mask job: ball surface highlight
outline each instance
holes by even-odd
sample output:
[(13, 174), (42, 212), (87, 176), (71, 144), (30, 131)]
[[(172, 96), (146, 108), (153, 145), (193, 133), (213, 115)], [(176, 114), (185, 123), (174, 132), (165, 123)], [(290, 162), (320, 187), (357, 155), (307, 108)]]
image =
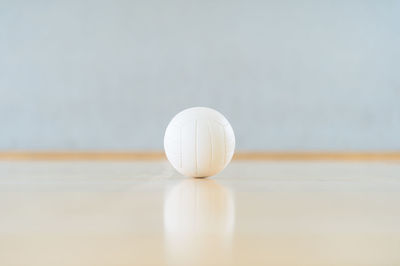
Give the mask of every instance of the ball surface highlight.
[(194, 107), (182, 111), (173, 118), (167, 127), (164, 138), (164, 147), (167, 158), (176, 170), (185, 176), (196, 177), (207, 177), (217, 174), (225, 168), (232, 158), (235, 146), (235, 138), (233, 130), (227, 119), (220, 113), (210, 108), (202, 107)]

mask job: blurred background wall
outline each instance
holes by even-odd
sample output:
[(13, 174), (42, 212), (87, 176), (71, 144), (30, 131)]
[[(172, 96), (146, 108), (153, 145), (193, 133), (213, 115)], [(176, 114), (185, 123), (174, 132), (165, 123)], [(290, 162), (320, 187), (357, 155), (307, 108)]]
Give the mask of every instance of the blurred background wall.
[(164, 130), (170, 119), (179, 111), (190, 106), (207, 106), (219, 109), (231, 122), (237, 136), (237, 148), (243, 150), (306, 151), (351, 151), (400, 150), (400, 1), (294, 1), (215, 0), (75, 1), (11, 1), (0, 0), (0, 150), (161, 150)]

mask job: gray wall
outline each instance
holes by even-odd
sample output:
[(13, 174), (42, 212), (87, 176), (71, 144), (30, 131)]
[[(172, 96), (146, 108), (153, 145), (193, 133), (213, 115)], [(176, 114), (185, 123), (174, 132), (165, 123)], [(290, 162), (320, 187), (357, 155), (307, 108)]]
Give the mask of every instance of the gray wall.
[(208, 106), (218, 109), (227, 116), (235, 130), (238, 149), (246, 150), (400, 150), (400, 1), (273, 1), (223, 0), (67, 1), (0, 1), (0, 150), (31, 149), (130, 150), (161, 149), (164, 130), (171, 117), (182, 109), (193, 106)]

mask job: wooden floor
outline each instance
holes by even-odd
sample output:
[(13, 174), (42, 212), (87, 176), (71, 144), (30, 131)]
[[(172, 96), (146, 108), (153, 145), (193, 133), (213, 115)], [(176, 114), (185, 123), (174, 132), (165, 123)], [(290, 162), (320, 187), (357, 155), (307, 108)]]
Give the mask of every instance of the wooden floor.
[(111, 265), (272, 265), (400, 265), (400, 161), (262, 161), (234, 161), (221, 174), (209, 179), (192, 179), (179, 176), (165, 160), (139, 161), (66, 161), (37, 161), (2, 159), (0, 165), (0, 265), (53, 265)]

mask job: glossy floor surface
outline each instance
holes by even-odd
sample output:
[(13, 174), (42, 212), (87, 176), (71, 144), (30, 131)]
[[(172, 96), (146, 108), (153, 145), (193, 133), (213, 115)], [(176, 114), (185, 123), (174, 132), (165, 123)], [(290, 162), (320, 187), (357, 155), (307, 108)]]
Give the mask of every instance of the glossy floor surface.
[(0, 265), (111, 265), (328, 265), (400, 265), (400, 162), (355, 162), (237, 161), (230, 164), (226, 170), (213, 178), (199, 180), (180, 177), (165, 161), (134, 162), (80, 161), (35, 162), (9, 161), (2, 160), (0, 166)]

